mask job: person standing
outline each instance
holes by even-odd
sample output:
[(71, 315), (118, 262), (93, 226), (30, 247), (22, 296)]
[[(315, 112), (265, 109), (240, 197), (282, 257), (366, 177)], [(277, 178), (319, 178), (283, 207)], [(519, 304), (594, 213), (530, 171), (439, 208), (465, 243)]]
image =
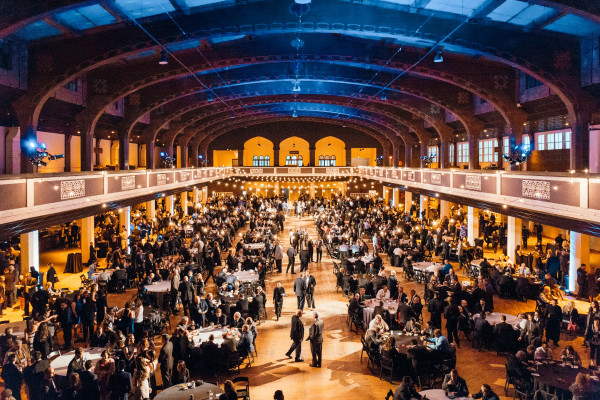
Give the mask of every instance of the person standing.
[(184, 315), (189, 315), (189, 305), (193, 302), (194, 298), (194, 288), (192, 282), (190, 282), (187, 275), (183, 277), (183, 281), (180, 283), (179, 288), (180, 297), (182, 302), (183, 307)]
[(311, 309), (315, 309), (314, 295), (316, 283), (314, 276), (313, 277), (307, 269), (305, 276), (306, 288), (305, 295), (307, 308)]
[(309, 238), (307, 248), (308, 246), (308, 258), (309, 262), (314, 262), (314, 244), (312, 240), (312, 239)]
[(302, 272), (308, 269), (309, 261), (309, 252), (307, 242), (308, 241), (304, 240), (301, 247), (300, 254), (300, 258), (301, 272)]
[(276, 241), (275, 244), (274, 253), (274, 257), (277, 271), (280, 273), (282, 272), (282, 267), (283, 251), (279, 241)]
[(282, 286), (280, 281), (278, 281), (273, 293), (273, 299), (276, 317), (277, 322), (278, 321), (281, 315), (282, 308), (283, 304), (283, 299), (286, 295), (285, 290)]
[[(117, 371), (111, 375), (108, 381), (108, 389), (110, 392), (110, 400), (128, 400), (128, 396), (132, 389), (132, 377), (130, 373), (125, 371), (126, 364), (126, 360), (120, 360), (117, 366)], [(165, 383), (164, 388), (168, 387)]]
[(173, 343), (169, 339), (169, 335), (166, 333), (162, 335), (163, 345), (159, 353), (158, 361), (160, 364), (160, 371), (164, 387), (171, 387), (171, 379), (173, 367)]
[(447, 336), (450, 343), (454, 341), (456, 342), (456, 346), (460, 348), (460, 342), (458, 332), (458, 320), (460, 313), (460, 311), (457, 305), (451, 302), (445, 307), (444, 316), (446, 320), (446, 324)]
[(310, 341), (312, 360), (311, 367), (321, 368), (322, 347), (323, 337), (323, 321), (318, 317), (318, 313), (314, 311), (314, 316), (315, 318), (313, 323), (309, 329), (309, 335), (307, 339)]
[(61, 311), (59, 315), (59, 320), (61, 327), (63, 331), (64, 344), (64, 348), (67, 350), (72, 347), (72, 328), (75, 322), (75, 317), (72, 309), (64, 300), (61, 304)]
[(295, 279), (293, 288), (295, 294), (297, 298), (297, 307), (299, 310), (303, 310), (305, 302), (306, 286), (306, 282), (305, 278), (301, 275)]
[(289, 350), (285, 355), (291, 359), (291, 354), (295, 349), (295, 362), (300, 362), (304, 361), (301, 357), (301, 348), (302, 342), (304, 338), (304, 326), (301, 320), (302, 314), (302, 310), (299, 309), (293, 317), (292, 316), (290, 337), (293, 342)]
[(294, 269), (295, 261), (296, 251), (292, 245), (286, 252), (286, 253), (288, 257), (288, 266), (286, 270), (286, 273), (288, 273), (291, 267), (291, 273), (295, 275)]
[(316, 242), (315, 244), (316, 252), (316, 261), (317, 263), (321, 262), (323, 250), (323, 242), (321, 238), (319, 237)]

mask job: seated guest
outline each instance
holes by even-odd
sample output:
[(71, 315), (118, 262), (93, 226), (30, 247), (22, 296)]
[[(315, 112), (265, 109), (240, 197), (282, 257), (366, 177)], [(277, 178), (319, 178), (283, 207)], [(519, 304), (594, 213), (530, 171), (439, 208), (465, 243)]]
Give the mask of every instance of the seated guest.
[(351, 317), (355, 317), (360, 321), (362, 321), (362, 312), (361, 310), (362, 308), (360, 304), (360, 295), (359, 293), (355, 293), (353, 298), (350, 301), (348, 308), (348, 312)]
[(379, 347), (382, 341), (381, 334), (381, 330), (378, 326), (374, 329), (368, 329), (366, 333), (365, 334), (365, 341), (371, 350), (378, 350)]
[(459, 376), (456, 369), (452, 369), (449, 374), (445, 375), (441, 390), (445, 390), (448, 396), (459, 397), (467, 397), (469, 394), (468, 388), (466, 382), (463, 378)]
[(444, 280), (449, 284), (458, 282), (458, 278), (453, 269), (450, 269), (448, 273), (445, 277)]
[(575, 381), (570, 387), (569, 389), (573, 396), (573, 400), (591, 400), (596, 399), (598, 394), (597, 390), (597, 385), (594, 385), (590, 380), (590, 376), (585, 373), (581, 372), (576, 375)]
[(517, 275), (528, 277), (531, 275), (531, 272), (529, 268), (525, 263), (522, 263), (520, 267), (519, 267), (517, 271)]
[(241, 330), (244, 324), (244, 320), (241, 318), (241, 314), (239, 312), (235, 312), (235, 313), (229, 325), (232, 328), (236, 328)]
[(474, 399), (491, 400), (499, 400), (499, 397), (492, 390), (489, 384), (483, 384), (479, 392), (474, 394), (469, 395)]
[(220, 328), (226, 326), (227, 326), (227, 317), (225, 316), (220, 308), (217, 308), (215, 315), (212, 321), (211, 321), (216, 327)]
[(390, 330), (388, 325), (383, 319), (381, 315), (376, 315), (373, 319), (369, 324), (369, 329), (374, 329), (378, 326), (382, 332), (386, 332)]
[(515, 338), (515, 330), (510, 324), (506, 323), (506, 316), (502, 314), (500, 323), (494, 326), (494, 336), (496, 340), (496, 344), (499, 351), (509, 351), (512, 349)]
[(411, 317), (406, 323), (404, 327), (404, 331), (407, 332), (415, 333), (419, 334), (421, 330), (421, 326), (417, 320), (413, 317)]
[(237, 350), (242, 358), (242, 359), (246, 357), (250, 353), (254, 351), (253, 344), (253, 336), (248, 324), (243, 324), (241, 331), (241, 339), (237, 345)]
[[(406, 293), (405, 294), (404, 289), (402, 286), (398, 286), (398, 293), (396, 299), (401, 302), (406, 302), (408, 301), (408, 297)], [(394, 272), (396, 271), (391, 271)]]
[(473, 338), (478, 340), (482, 343), (487, 344), (491, 336), (493, 329), (489, 323), (486, 319), (486, 314), (483, 312), (481, 312), (478, 318), (475, 319), (474, 330)]
[(486, 313), (490, 313), (493, 312), (493, 306), (489, 305), (484, 299), (480, 299), (479, 303), (475, 305), (474, 314), (481, 314), (482, 312)]
[(580, 366), (582, 365), (582, 361), (580, 356), (579, 355), (571, 345), (567, 345), (563, 350), (561, 353), (561, 360), (565, 363), (575, 366)]
[(79, 347), (75, 348), (75, 353), (73, 358), (69, 363), (67, 371), (67, 377), (71, 375), (71, 373), (78, 373), (82, 371), (84, 371), (84, 367), (83, 348)]
[(404, 376), (401, 383), (394, 393), (393, 400), (408, 400), (417, 399), (419, 400), (423, 398), (416, 390), (413, 382), (411, 376)]
[(219, 400), (234, 400), (238, 399), (237, 393), (231, 380), (227, 380), (224, 384), (223, 388), (224, 392), (224, 393), (219, 396)]
[(189, 371), (186, 367), (185, 360), (181, 360), (177, 363), (176, 370), (173, 375), (172, 381), (173, 385), (179, 384), (186, 383), (190, 381), (190, 375)]
[(429, 351), (426, 346), (420, 344), (416, 338), (411, 339), (411, 344), (407, 346), (407, 357), (411, 360), (413, 365), (418, 365), (419, 363), (427, 360), (429, 356)]
[(185, 330), (191, 330), (195, 329), (195, 326), (192, 321), (191, 323), (189, 317), (185, 316), (183, 316), (181, 321), (177, 324), (177, 327), (180, 327)]
[(423, 338), (423, 340), (429, 342), (427, 345), (428, 347), (441, 353), (449, 353), (451, 350), (450, 345), (446, 337), (442, 333), (440, 329), (436, 329), (434, 332), (434, 337), (430, 338)]
[(552, 350), (549, 348), (548, 343), (547, 341), (543, 341), (540, 347), (538, 347), (535, 351), (534, 359), (537, 361), (548, 360), (552, 360), (553, 358)]
[(379, 300), (389, 300), (390, 298), (390, 292), (387, 287), (387, 284), (384, 284), (381, 289), (377, 292), (376, 298)]
[(527, 359), (527, 353), (521, 350), (516, 353), (516, 355), (510, 354), (507, 360), (506, 366), (508, 374), (512, 377), (518, 379), (521, 384), (525, 385), (529, 388), (533, 388), (533, 383), (531, 374), (526, 365)]

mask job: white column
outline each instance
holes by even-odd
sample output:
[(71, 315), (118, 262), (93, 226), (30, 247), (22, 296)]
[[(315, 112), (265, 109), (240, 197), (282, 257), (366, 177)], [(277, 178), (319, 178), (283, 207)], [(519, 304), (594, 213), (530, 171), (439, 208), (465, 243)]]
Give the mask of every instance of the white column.
[(390, 188), (386, 186), (383, 186), (383, 198), (384, 204), (386, 204), (387, 205), (389, 201), (389, 190)]
[(183, 210), (183, 215), (188, 215), (188, 195), (187, 191), (181, 193), (180, 198), (181, 206)]
[(589, 129), (589, 173), (600, 173), (600, 125), (592, 125)]
[(581, 264), (589, 265), (590, 251), (589, 240), (589, 236), (578, 232), (570, 231), (570, 260), (569, 269), (568, 292), (574, 292), (579, 289), (577, 283), (577, 270)]
[(29, 270), (29, 268), (33, 266), (37, 272), (39, 269), (39, 239), (38, 230), (19, 235), (20, 237), (21, 259), (21, 270), (22, 274), (26, 274)]
[(95, 226), (94, 221), (94, 216), (89, 216), (78, 221), (81, 227), (81, 243), (82, 263), (87, 263), (90, 257), (90, 244), (94, 243), (95, 246), (94, 230)]
[(156, 217), (156, 204), (155, 200), (151, 200), (146, 202), (146, 218), (150, 221), (154, 220)]
[(196, 187), (193, 188), (192, 197), (192, 201), (194, 204), (194, 205), (198, 203), (200, 200), (200, 190)]
[(442, 219), (446, 216), (450, 217), (450, 202), (445, 200), (440, 200), (440, 218)]
[(173, 195), (169, 195), (171, 196), (165, 196), (165, 208), (167, 212), (171, 213), (172, 216), (174, 212), (174, 199)]
[(428, 197), (421, 195), (420, 194), (419, 213), (419, 218), (424, 210), (426, 218), (429, 218), (429, 201)]
[(522, 220), (514, 217), (508, 216), (507, 231), (507, 255), (514, 264), (515, 258), (515, 253), (516, 247), (522, 243)]
[(205, 186), (203, 188), (202, 186), (201, 197), (201, 201), (204, 203), (206, 203), (208, 198), (208, 188), (209, 187)]
[(392, 197), (393, 207), (398, 207), (399, 205), (400, 194), (399, 193), (399, 188), (393, 188), (392, 191)]
[[(127, 232), (127, 235), (128, 239), (131, 234), (131, 208), (129, 205), (128, 207), (124, 207), (120, 209), (119, 210), (119, 221), (120, 225), (119, 230), (120, 233), (120, 227), (124, 225)], [(127, 253), (129, 253), (130, 249), (129, 250), (129, 245), (127, 245)]]
[(474, 239), (479, 237), (479, 216), (476, 208), (469, 206), (468, 208), (467, 219), (468, 242), (473, 245), (474, 243)]
[(412, 205), (412, 193), (408, 191), (405, 191), (405, 213), (409, 213), (411, 209)]

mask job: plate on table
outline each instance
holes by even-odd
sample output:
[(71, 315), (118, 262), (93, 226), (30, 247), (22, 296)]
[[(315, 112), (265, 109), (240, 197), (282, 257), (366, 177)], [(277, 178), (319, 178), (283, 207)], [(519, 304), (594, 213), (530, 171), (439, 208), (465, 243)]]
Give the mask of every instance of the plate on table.
[(538, 377), (541, 375), (538, 373), (531, 373), (532, 376)]

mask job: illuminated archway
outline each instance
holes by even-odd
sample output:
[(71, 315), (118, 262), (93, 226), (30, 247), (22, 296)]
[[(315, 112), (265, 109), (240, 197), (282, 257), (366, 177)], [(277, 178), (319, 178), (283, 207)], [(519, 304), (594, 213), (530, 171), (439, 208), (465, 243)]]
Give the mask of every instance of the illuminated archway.
[(310, 154), (309, 143), (305, 140), (297, 136), (293, 136), (284, 140), (280, 143), (279, 160), (279, 166), (292, 165), (310, 165)]
[(244, 166), (274, 166), (274, 147), (273, 142), (261, 136), (257, 136), (248, 140), (244, 144), (244, 153), (243, 160)]
[(315, 160), (317, 165), (322, 166), (346, 166), (346, 153), (345, 142), (333, 136), (328, 136), (316, 142), (315, 149)]

